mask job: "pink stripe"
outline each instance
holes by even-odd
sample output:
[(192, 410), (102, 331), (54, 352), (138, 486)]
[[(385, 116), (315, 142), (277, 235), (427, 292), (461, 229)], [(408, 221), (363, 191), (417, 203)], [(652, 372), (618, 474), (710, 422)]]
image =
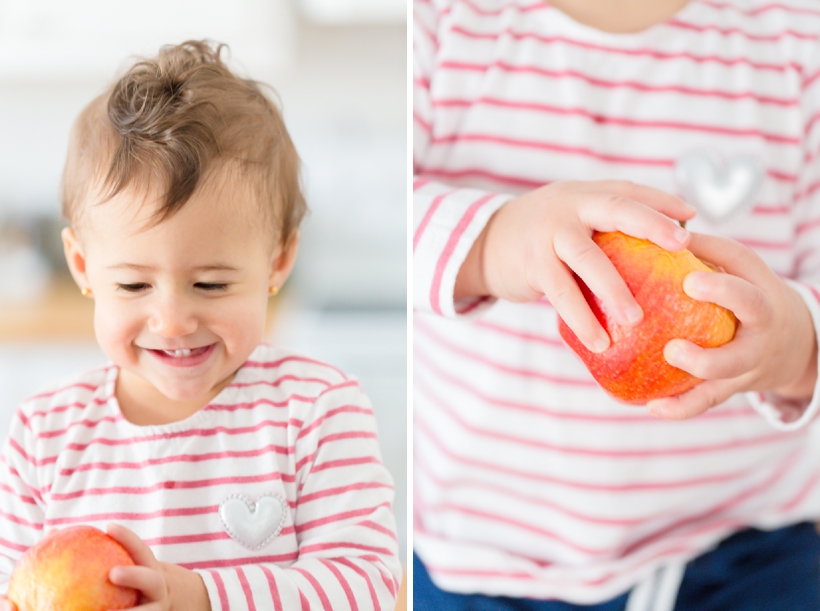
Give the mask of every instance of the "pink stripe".
[(791, 37), (801, 40), (817, 41), (817, 34), (812, 34), (799, 32), (787, 29), (775, 34), (764, 35), (751, 33), (736, 27), (724, 28), (711, 24), (703, 25), (688, 23), (674, 18), (664, 22), (665, 26), (692, 31), (700, 33), (709, 32), (715, 32), (724, 36), (739, 35), (750, 40), (760, 42), (778, 42), (787, 37)]
[(420, 178), (415, 178), (413, 182), (413, 190), (414, 192), (431, 183), (430, 179)]
[(244, 594), (249, 611), (256, 611), (256, 607), (253, 598), (253, 596), (250, 585), (242, 568), (237, 566), (236, 573)]
[(18, 544), (10, 541), (4, 538), (0, 537), (0, 546), (13, 550), (17, 552), (25, 552), (29, 546)]
[(24, 503), (32, 505), (36, 504), (35, 498), (30, 496), (24, 496), (18, 493), (9, 486), (3, 483), (0, 483), (0, 490), (1, 490), (14, 496), (19, 500)]
[(790, 69), (800, 74), (804, 68), (800, 65), (794, 63), (784, 64), (778, 64), (754, 62), (744, 57), (726, 58), (713, 55), (709, 56), (700, 56), (687, 52), (666, 52), (653, 49), (633, 49), (594, 44), (581, 40), (576, 40), (560, 36), (547, 36), (532, 32), (516, 32), (509, 29), (499, 32), (480, 32), (472, 31), (460, 26), (454, 26), (447, 32), (478, 40), (490, 40), (495, 41), (502, 37), (508, 37), (516, 41), (531, 40), (549, 45), (559, 43), (588, 50), (599, 51), (611, 55), (625, 55), (635, 57), (648, 57), (662, 61), (671, 60), (686, 60), (698, 63), (715, 63), (725, 66), (732, 67), (737, 65), (748, 66), (756, 70), (783, 73)]
[(355, 491), (379, 489), (393, 489), (393, 485), (379, 482), (359, 482), (339, 487), (330, 488), (312, 493), (303, 495), (299, 497), (299, 507), (307, 503), (316, 500), (329, 497), (337, 496), (348, 492)]
[(359, 457), (342, 459), (331, 460), (323, 463), (313, 465), (310, 472), (313, 473), (327, 469), (344, 467), (349, 466), (356, 466), (364, 464), (381, 464), (377, 458), (373, 456), (367, 456), (363, 457)]
[[(432, 376), (467, 393), (487, 406), (496, 407), (504, 411), (512, 409), (540, 417), (571, 420), (599, 422), (656, 424), (660, 426), (667, 426), (664, 421), (637, 410), (632, 414), (604, 414), (596, 413), (586, 414), (578, 411), (578, 407), (562, 411), (544, 404), (520, 402), (491, 396), (480, 391), (475, 382), (462, 380), (446, 372), (444, 367), (430, 358), (425, 351), (415, 345), (414, 350), (414, 363), (423, 365), (428, 376)], [(759, 414), (751, 407), (735, 408), (722, 407), (703, 414), (699, 418), (704, 419), (708, 418), (745, 417), (760, 418)]]
[(443, 274), (446, 266), (455, 249), (460, 238), (467, 228), (480, 208), (493, 198), (494, 194), (488, 194), (478, 200), (470, 205), (453, 230), (437, 262), (432, 283), (430, 297), (433, 311), (441, 315), (440, 300), (440, 290)]
[(89, 401), (76, 401), (71, 403), (54, 406), (48, 406), (46, 410), (32, 412), (27, 419), (22, 412), (18, 412), (21, 420), (30, 429), (29, 423), (36, 417), (42, 417), (42, 418), (66, 411), (72, 408), (77, 407), (84, 410), (88, 405), (103, 405), (109, 402), (113, 398), (113, 394), (106, 397), (98, 399), (93, 399)]
[(483, 320), (473, 322), (474, 326), (480, 328), (511, 336), (522, 340), (535, 342), (547, 345), (547, 346), (565, 348), (564, 342), (560, 338), (536, 334), (509, 328), (495, 323)]
[(302, 611), (310, 611), (310, 606), (309, 602), (305, 596), (301, 591), (299, 591), (299, 595), (301, 607)]
[(516, 6), (515, 3), (507, 3), (503, 8), (494, 10), (481, 8), (469, 0), (461, 0), (461, 4), (469, 8), (478, 15), (483, 16), (496, 16), (508, 11), (525, 12), (529, 12), (545, 10), (555, 10), (544, 2), (536, 2), (530, 5)]
[(424, 132), (430, 136), (432, 136), (432, 127), (430, 123), (424, 120), (418, 112), (414, 111), (413, 116), (414, 121), (421, 127)]
[(808, 9), (799, 8), (778, 3), (774, 3), (762, 6), (749, 10), (744, 9), (734, 4), (717, 2), (709, 0), (696, 0), (701, 4), (724, 10), (732, 10), (748, 16), (755, 16), (774, 9), (781, 10), (787, 13), (820, 16), (820, 11)]
[(179, 565), (191, 570), (198, 569), (233, 568), (239, 566), (266, 563), (294, 563), (299, 557), (299, 551), (293, 551), (285, 554), (262, 556), (255, 556), (225, 559), (215, 559), (193, 562), (180, 562)]
[(316, 383), (327, 387), (332, 386), (330, 382), (324, 379), (309, 377), (303, 377), (290, 374), (286, 374), (281, 376), (274, 381), (262, 380), (251, 382), (233, 382), (227, 385), (226, 388), (243, 388), (264, 385), (264, 386), (277, 387), (287, 381), (292, 381), (308, 383)]
[(358, 611), (358, 606), (352, 591), (347, 581), (337, 567), (335, 566), (333, 561), (324, 559), (320, 559), (320, 561), (336, 578), (345, 593), (351, 611)]
[(445, 198), (457, 191), (454, 190), (439, 194), (439, 195), (434, 198), (425, 213), (415, 232), (413, 242), (413, 252), (415, 252), (417, 245), (421, 238), (431, 219)]
[(259, 565), (261, 570), (265, 576), (268, 583), (274, 607), (274, 611), (284, 611), (281, 599), (273, 573), (266, 565)]
[(379, 603), (377, 594), (368, 573), (356, 565), (350, 560), (346, 558), (337, 558), (335, 561), (348, 567), (362, 577), (365, 581), (367, 585), (374, 611), (381, 611), (381, 607)]
[(465, 306), (461, 307), (457, 303), (455, 308), (458, 315), (465, 315), (477, 309), (477, 308), (491, 299), (489, 296), (481, 296), (483, 297), (473, 298), (469, 299), (469, 303)]
[(307, 581), (311, 584), (318, 596), (322, 605), (323, 611), (333, 611), (330, 603), (324, 590), (317, 579), (307, 570), (295, 566), (291, 569), (303, 575)]
[(417, 429), (425, 433), (427, 440), (449, 459), (460, 464), (481, 470), (507, 475), (530, 481), (565, 487), (574, 489), (625, 493), (630, 492), (641, 492), (649, 490), (664, 490), (704, 486), (710, 486), (739, 480), (748, 475), (745, 471), (686, 479), (663, 481), (651, 481), (620, 484), (613, 484), (593, 483), (561, 478), (545, 474), (506, 467), (494, 462), (487, 462), (467, 457), (457, 454), (443, 444), (417, 412), (414, 417), (414, 423)]
[(754, 128), (746, 129), (731, 128), (722, 126), (698, 124), (670, 121), (644, 121), (626, 118), (607, 116), (592, 112), (584, 108), (567, 108), (535, 102), (521, 102), (489, 97), (482, 97), (476, 100), (450, 99), (435, 100), (432, 105), (437, 108), (459, 107), (493, 106), (501, 108), (532, 111), (542, 113), (583, 117), (598, 125), (614, 125), (647, 129), (671, 129), (683, 131), (701, 132), (735, 136), (760, 138), (767, 141), (797, 145), (801, 142), (798, 137), (766, 133)]
[[(550, 510), (577, 521), (587, 524), (591, 524), (629, 528), (644, 524), (650, 516), (643, 516), (632, 519), (620, 519), (582, 513), (556, 503), (547, 498), (526, 494), (517, 488), (504, 486), (490, 483), (483, 479), (457, 478), (441, 478), (435, 469), (431, 468), (421, 455), (416, 454), (414, 461), (414, 473), (422, 474), (440, 488), (449, 490), (455, 496), (465, 492), (469, 494), (476, 490), (479, 494), (490, 494), (517, 500), (532, 506), (532, 511), (542, 516), (544, 510)], [(417, 508), (428, 507), (420, 501), (418, 493), (413, 497)]]
[(88, 488), (66, 493), (55, 493), (50, 497), (54, 501), (62, 501), (92, 495), (121, 494), (145, 494), (161, 490), (175, 489), (183, 490), (212, 487), (217, 485), (268, 482), (282, 480), (293, 480), (294, 476), (277, 472), (272, 472), (261, 475), (225, 477), (185, 481), (170, 481), (162, 482), (149, 486), (116, 486), (108, 488)]
[(550, 183), (542, 179), (532, 179), (516, 176), (505, 175), (489, 171), (479, 168), (466, 168), (457, 170), (430, 168), (425, 168), (424, 173), (431, 176), (448, 179), (475, 178), (484, 178), (498, 183), (502, 185), (511, 187), (536, 188)]
[(372, 507), (368, 507), (360, 509), (347, 511), (329, 515), (310, 521), (295, 525), (295, 532), (300, 535), (309, 530), (323, 526), (359, 517), (372, 515), (382, 508), (390, 508), (390, 502), (384, 502)]
[(386, 548), (373, 546), (352, 542), (343, 542), (333, 542), (304, 545), (299, 549), (302, 556), (316, 552), (331, 550), (346, 549), (353, 549), (362, 551), (366, 551), (389, 556), (394, 556), (394, 552)]
[(33, 522), (8, 512), (0, 510), (0, 518), (6, 521), (13, 522), (22, 526), (28, 527), (38, 531), (42, 531), (44, 526), (42, 522)]
[(291, 355), (274, 361), (247, 361), (241, 366), (248, 368), (261, 368), (265, 369), (278, 367), (285, 363), (292, 362), (300, 362), (312, 364), (331, 369), (340, 375), (346, 380), (347, 378), (341, 370), (327, 363), (317, 360), (302, 356)]
[(301, 429), (296, 439), (298, 440), (309, 434), (314, 430), (319, 427), (327, 420), (340, 414), (358, 414), (373, 415), (372, 409), (358, 405), (343, 405), (328, 411), (316, 419), (308, 426)]
[(384, 583), (388, 590), (394, 598), (397, 596), (400, 585), (392, 573), (388, 571), (380, 557), (369, 554), (361, 556), (361, 559), (372, 563), (377, 569)]
[(193, 507), (170, 509), (163, 509), (144, 513), (130, 512), (112, 512), (82, 515), (75, 515), (68, 517), (57, 517), (49, 519), (46, 526), (58, 526), (70, 524), (82, 524), (92, 522), (153, 520), (159, 518), (179, 517), (217, 513), (219, 509), (219, 505), (210, 505), (212, 506)]
[(553, 376), (543, 372), (504, 365), (491, 360), (480, 354), (473, 353), (464, 348), (442, 338), (434, 333), (430, 327), (416, 319), (414, 323), (414, 329), (429, 338), (441, 347), (445, 348), (450, 352), (486, 366), (496, 371), (519, 377), (542, 380), (548, 383), (579, 387), (596, 388), (598, 384), (591, 378), (569, 378)]
[(263, 456), (270, 453), (288, 454), (288, 448), (280, 446), (268, 445), (258, 449), (243, 451), (227, 451), (208, 453), (196, 455), (186, 454), (168, 456), (140, 461), (104, 462), (83, 463), (75, 467), (62, 469), (58, 472), (63, 476), (69, 476), (78, 472), (101, 470), (115, 470), (120, 469), (137, 470), (152, 466), (178, 462), (197, 462), (235, 458), (246, 458)]
[(798, 105), (798, 100), (760, 96), (751, 92), (734, 93), (717, 90), (705, 90), (676, 85), (655, 86), (635, 81), (610, 81), (594, 77), (572, 70), (550, 70), (534, 66), (515, 66), (502, 61), (497, 61), (490, 64), (481, 64), (448, 60), (440, 63), (439, 68), (443, 70), (488, 72), (494, 68), (503, 72), (531, 74), (551, 78), (573, 78), (581, 80), (592, 86), (607, 88), (625, 88), (650, 93), (676, 93), (689, 96), (700, 97), (714, 97), (731, 100), (751, 99), (761, 104), (767, 104), (792, 107)]
[(29, 402), (37, 399), (50, 397), (70, 389), (82, 388), (93, 392), (105, 384), (102, 382), (98, 385), (94, 385), (86, 383), (74, 383), (60, 388), (56, 390), (41, 393), (33, 395), (27, 399)]
[(359, 525), (370, 529), (380, 533), (388, 536), (394, 540), (394, 541), (398, 541), (397, 535), (392, 530), (378, 524), (370, 520), (365, 520), (361, 522), (360, 521)]
[(422, 391), (438, 409), (440, 414), (445, 414), (464, 431), (490, 440), (497, 443), (509, 443), (516, 447), (528, 447), (549, 453), (585, 456), (605, 457), (610, 459), (659, 458), (731, 451), (742, 448), (787, 442), (791, 443), (794, 436), (780, 431), (775, 431), (769, 434), (751, 438), (739, 439), (714, 444), (690, 446), (643, 449), (606, 449), (591, 447), (575, 447), (501, 432), (494, 429), (486, 429), (468, 422), (449, 404), (431, 392), (425, 384), (417, 382), (416, 389)]
[(316, 458), (319, 449), (326, 441), (329, 442), (341, 441), (351, 439), (376, 439), (376, 434), (368, 431), (364, 432), (356, 431), (341, 433), (331, 434), (324, 437), (317, 443), (317, 450), (299, 460), (296, 464), (296, 472), (300, 471), (304, 466), (312, 462)]
[(220, 602), (221, 611), (229, 611), (230, 608), (227, 594), (224, 583), (219, 573), (215, 571), (209, 571), (209, 572), (213, 579), (217, 589)]

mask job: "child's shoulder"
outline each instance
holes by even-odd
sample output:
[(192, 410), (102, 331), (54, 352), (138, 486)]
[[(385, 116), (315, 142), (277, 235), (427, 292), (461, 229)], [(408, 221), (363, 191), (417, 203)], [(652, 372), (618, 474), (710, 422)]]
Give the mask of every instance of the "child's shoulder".
[(356, 380), (337, 367), (324, 361), (296, 351), (266, 343), (262, 343), (256, 348), (237, 373), (234, 384), (267, 382), (268, 384), (279, 385), (291, 382), (313, 381), (323, 383), (329, 386), (356, 383)]
[(81, 411), (91, 403), (100, 403), (105, 402), (113, 391), (115, 376), (112, 375), (116, 367), (112, 362), (95, 368), (60, 379), (46, 386), (22, 402), (18, 409), (19, 413), (26, 421), (36, 417), (41, 417), (65, 414)]

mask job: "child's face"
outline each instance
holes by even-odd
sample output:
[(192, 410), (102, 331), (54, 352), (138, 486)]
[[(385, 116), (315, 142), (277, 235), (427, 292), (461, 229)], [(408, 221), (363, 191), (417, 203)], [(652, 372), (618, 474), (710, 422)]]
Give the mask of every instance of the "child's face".
[(138, 387), (147, 383), (173, 401), (207, 403), (230, 378), (263, 338), (270, 286), (280, 287), (291, 269), (296, 241), (286, 253), (279, 247), (273, 249), (248, 190), (225, 188), (201, 188), (174, 216), (146, 229), (154, 205), (144, 204), (132, 193), (124, 192), (107, 202), (88, 207), (79, 241), (70, 228), (64, 231), (66, 254), (72, 273), (80, 286), (90, 288), (95, 302), (95, 332), (101, 348), (121, 369), (117, 395), (146, 396)]

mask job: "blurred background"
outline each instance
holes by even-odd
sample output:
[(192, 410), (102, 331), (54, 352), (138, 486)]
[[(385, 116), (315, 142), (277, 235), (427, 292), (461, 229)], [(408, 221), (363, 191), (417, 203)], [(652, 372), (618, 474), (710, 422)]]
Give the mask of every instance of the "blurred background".
[(304, 163), (304, 182), (311, 212), (304, 225), (297, 266), (283, 293), (271, 302), (269, 340), (331, 362), (359, 378), (374, 404), (384, 459), (396, 482), (396, 512), (403, 559), (406, 551), (406, 53), (406, 0), (143, 0), (138, 4), (105, 0), (0, 0), (0, 434), (4, 440), (11, 414), (19, 402), (43, 386), (106, 360), (93, 339), (92, 302), (81, 297), (70, 279), (62, 258), (58, 188), (70, 126), (80, 109), (131, 63), (129, 56), (155, 54), (161, 45), (206, 37), (230, 45), (229, 63), (243, 75), (272, 84), (280, 96), (284, 117)]

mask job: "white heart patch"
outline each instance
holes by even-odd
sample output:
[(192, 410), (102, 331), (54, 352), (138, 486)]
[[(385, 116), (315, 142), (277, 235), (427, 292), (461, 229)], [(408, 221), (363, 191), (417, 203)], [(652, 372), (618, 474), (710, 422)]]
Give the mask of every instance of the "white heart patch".
[(715, 152), (693, 151), (680, 157), (676, 165), (676, 177), (678, 185), (685, 200), (696, 207), (707, 219), (716, 222), (722, 221), (747, 208), (754, 202), (763, 181), (764, 173), (760, 162), (752, 157), (738, 156), (725, 160)]
[(248, 549), (254, 550), (262, 547), (279, 534), (283, 526), (286, 513), (286, 502), (275, 494), (265, 494), (261, 496), (254, 502), (244, 495), (234, 494), (225, 499), (220, 505), (219, 514), (227, 533), (236, 541)]

